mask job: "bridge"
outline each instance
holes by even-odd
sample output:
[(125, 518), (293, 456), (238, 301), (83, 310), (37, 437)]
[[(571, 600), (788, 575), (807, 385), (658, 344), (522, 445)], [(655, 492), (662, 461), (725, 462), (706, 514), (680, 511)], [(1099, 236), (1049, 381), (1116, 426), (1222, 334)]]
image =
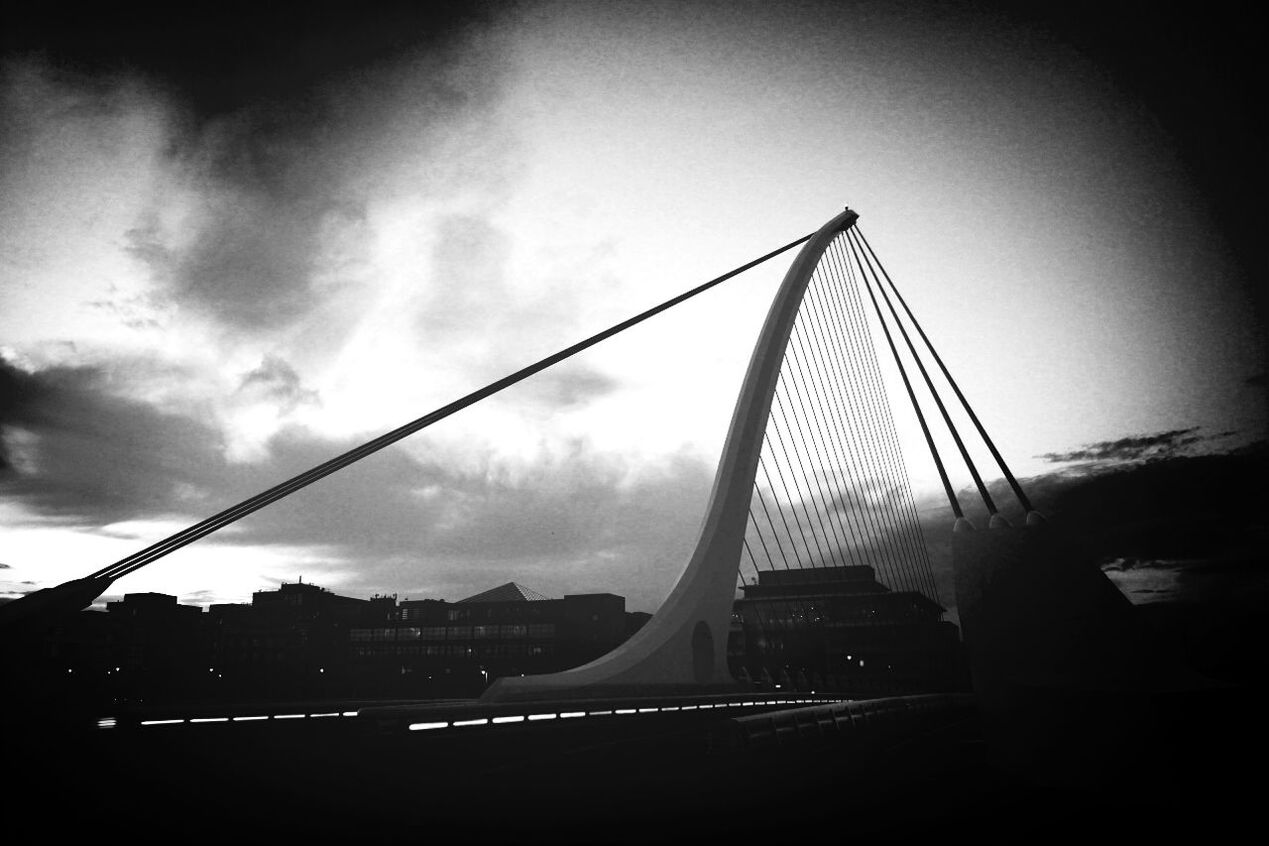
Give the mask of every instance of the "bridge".
[[(91, 574), (0, 607), (0, 622), (11, 641), (91, 604), (114, 581), (755, 266), (797, 248), (757, 339), (732, 416), (696, 546), (664, 605), (632, 638), (596, 660), (558, 673), (498, 678), (477, 700), (184, 704), (96, 716), (95, 722), (31, 734), (16, 772), (64, 779), (95, 814), (161, 796), (153, 817), (166, 825), (219, 808), (217, 821), (277, 836), (353, 831), (370, 838), (421, 837), (433, 825), (467, 824), (468, 839), (617, 839), (621, 833), (666, 839), (689, 832), (792, 836), (803, 824), (834, 825), (841, 834), (933, 833), (950, 818), (966, 825), (973, 803), (1003, 813), (1002, 800), (1039, 817), (1064, 796), (1078, 809), (1104, 807), (1071, 785), (1139, 775), (1150, 752), (1127, 736), (1127, 716), (1186, 721), (1212, 700), (1239, 709), (1135, 638), (1128, 603), (1083, 555), (1069, 531), (1038, 513), (862, 231), (856, 212), (846, 208), (816, 231), (341, 455)], [(915, 504), (908, 466), (915, 460), (931, 462), (946, 495), (959, 615), (973, 685), (963, 685)], [(895, 416), (910, 415), (923, 435), (927, 456), (903, 455)], [(975, 521), (948, 474), (955, 461), (972, 477)], [(1027, 773), (1052, 792), (1018, 794), (1010, 778), (992, 773)], [(155, 834), (142, 809), (119, 832), (130, 838)], [(973, 461), (970, 440), (977, 437), (997, 465), (990, 472)], [(111, 783), (98, 784), (88, 760), (114, 761)], [(990, 483), (997, 470), (1015, 504), (1002, 506)], [(940, 426), (956, 448), (946, 456), (937, 446)], [(1169, 761), (1190, 763), (1199, 750), (1186, 748)], [(794, 655), (803, 660), (797, 678), (787, 673)]]

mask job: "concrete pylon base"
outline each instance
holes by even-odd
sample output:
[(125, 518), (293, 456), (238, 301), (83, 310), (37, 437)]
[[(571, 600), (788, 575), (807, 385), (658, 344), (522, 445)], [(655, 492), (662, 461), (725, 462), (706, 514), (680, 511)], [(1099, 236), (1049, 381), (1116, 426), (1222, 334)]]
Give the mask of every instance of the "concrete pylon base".
[(1061, 528), (1040, 519), (1027, 524), (953, 533), (953, 565), (961, 626), (991, 756), (996, 764), (1040, 778), (1060, 781), (1113, 776), (1118, 762), (1136, 761), (1154, 739), (1142, 733), (1166, 709), (1188, 697), (1221, 687), (1159, 654), (1143, 636), (1130, 603), (1100, 570), (1093, 556)]

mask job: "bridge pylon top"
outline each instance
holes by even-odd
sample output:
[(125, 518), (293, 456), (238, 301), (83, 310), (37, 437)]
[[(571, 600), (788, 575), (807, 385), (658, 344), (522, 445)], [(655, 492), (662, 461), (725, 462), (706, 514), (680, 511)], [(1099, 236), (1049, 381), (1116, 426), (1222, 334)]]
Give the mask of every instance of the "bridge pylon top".
[(848, 206), (846, 206), (843, 213), (833, 220), (837, 223), (836, 232), (842, 232), (846, 231), (854, 225), (859, 218), (858, 213), (853, 210)]

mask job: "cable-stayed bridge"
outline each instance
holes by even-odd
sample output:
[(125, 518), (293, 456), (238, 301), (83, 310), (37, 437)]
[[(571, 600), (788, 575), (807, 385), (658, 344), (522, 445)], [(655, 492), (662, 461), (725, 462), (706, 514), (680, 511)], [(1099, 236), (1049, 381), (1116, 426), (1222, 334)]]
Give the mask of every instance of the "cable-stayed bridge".
[[(854, 749), (852, 760), (883, 766), (876, 753), (903, 738), (958, 731), (980, 713), (997, 756), (1024, 761), (1103, 743), (1118, 723), (1087, 720), (1107, 699), (1202, 686), (1142, 652), (1130, 636), (1127, 603), (1095, 568), (1072, 565), (1080, 553), (1032, 504), (857, 224), (859, 215), (847, 208), (813, 233), (294, 477), (81, 579), (0, 608), (8, 632), (36, 626), (88, 605), (118, 579), (368, 456), (779, 254), (798, 248), (756, 341), (730, 423), (697, 543), (670, 595), (648, 624), (615, 650), (585, 665), (556, 673), (498, 678), (478, 700), (227, 709), (194, 704), (124, 723), (106, 715), (98, 725), (154, 754), (171, 742), (224, 744), (241, 752), (260, 743), (323, 744), (348, 762), (373, 747), (378, 755), (425, 755), (439, 768), (491, 757), (522, 776), (524, 757), (575, 753), (573, 768), (591, 766), (632, 790), (601, 751), (616, 749), (678, 770), (665, 780), (683, 788), (684, 768), (702, 765), (683, 750), (712, 750), (724, 759), (786, 748)], [(908, 471), (916, 461), (932, 463), (947, 497), (960, 617), (973, 673), (973, 694), (958, 686), (941, 605)], [(948, 475), (951, 462), (965, 466), (987, 519), (974, 526)], [(865, 653), (885, 660), (897, 695), (879, 696), (860, 685)], [(868, 651), (867, 635), (886, 628), (922, 633), (902, 652)], [(987, 482), (998, 470), (1019, 505), (1017, 526), (1004, 519)], [(815, 667), (798, 679), (780, 676), (788, 655), (810, 643), (818, 652)], [(924, 455), (904, 455), (898, 434), (900, 417), (916, 420), (927, 449)], [(976, 437), (990, 454), (996, 468), (979, 468), (967, 442)], [(841, 627), (843, 615), (880, 613), (882, 617)], [(934, 433), (949, 436), (956, 449), (945, 455)]]

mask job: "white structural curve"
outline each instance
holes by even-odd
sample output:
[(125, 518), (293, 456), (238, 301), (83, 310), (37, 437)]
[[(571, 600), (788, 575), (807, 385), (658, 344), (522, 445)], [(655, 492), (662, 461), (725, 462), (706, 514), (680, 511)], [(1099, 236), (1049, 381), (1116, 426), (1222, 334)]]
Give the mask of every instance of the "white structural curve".
[(727, 667), (727, 643), (738, 568), (765, 429), (784, 354), (804, 294), (823, 253), (836, 236), (851, 227), (859, 216), (848, 208), (828, 222), (806, 242), (790, 266), (770, 308), (754, 350), (731, 421), (695, 551), (675, 587), (652, 619), (624, 644), (588, 664), (557, 673), (497, 679), (480, 699), (490, 702), (727, 687), (736, 685)]

